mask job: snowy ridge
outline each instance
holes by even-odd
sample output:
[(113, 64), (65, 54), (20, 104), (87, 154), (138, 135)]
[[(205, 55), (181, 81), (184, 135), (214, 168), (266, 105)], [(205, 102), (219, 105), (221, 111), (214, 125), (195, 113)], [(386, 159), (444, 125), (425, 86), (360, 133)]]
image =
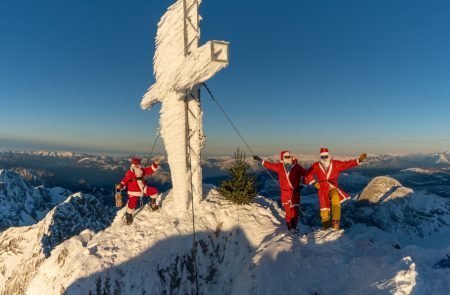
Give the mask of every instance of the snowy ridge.
[[(69, 294), (96, 292), (99, 284), (102, 291), (115, 293), (119, 289), (125, 294), (144, 291), (151, 294), (176, 293), (181, 289), (181, 294), (192, 293), (194, 285), (192, 263), (192, 216), (186, 214), (179, 220), (173, 218), (163, 212), (154, 212), (144, 209), (137, 216), (134, 224), (130, 227), (125, 226), (122, 219), (123, 209), (118, 215), (111, 226), (88, 241), (82, 241), (78, 238), (72, 238), (56, 248), (49, 259), (44, 263), (28, 290), (29, 294), (58, 293), (64, 289)], [(225, 286), (212, 282), (230, 282), (242, 269), (242, 264), (248, 264), (253, 250), (268, 235), (276, 230), (280, 221), (274, 217), (270, 208), (265, 208), (261, 205), (244, 206), (239, 209), (239, 218), (237, 206), (221, 199), (215, 191), (211, 191), (208, 197), (197, 210), (198, 262), (201, 288), (209, 293), (217, 292), (222, 293)], [(169, 195), (162, 205), (169, 206), (173, 201)], [(87, 237), (91, 234), (84, 232)], [(232, 289), (231, 285), (225, 289)]]
[(11, 226), (20, 226), (33, 224), (40, 220), (56, 205), (64, 201), (71, 192), (61, 188), (53, 188), (49, 189), (42, 187), (33, 187), (22, 178), (19, 174), (9, 170), (0, 170), (0, 232), (5, 229)]
[(416, 154), (391, 154), (383, 155), (371, 154), (365, 161), (365, 166), (372, 167), (389, 167), (408, 168), (412, 167), (429, 168), (442, 168), (449, 167), (450, 163), (447, 158), (450, 156), (449, 152), (442, 152), (444, 153)]
[(110, 222), (112, 211), (106, 210), (94, 196), (78, 193), (68, 197), (64, 202), (58, 205), (52, 210), (47, 215), (43, 220), (38, 223), (31, 226), (17, 227), (12, 227), (0, 234), (0, 294), (24, 294), (24, 290), (40, 265), (55, 247), (72, 236), (77, 235), (83, 230), (87, 228), (94, 232), (98, 231), (106, 227)]
[[(387, 232), (374, 227), (357, 224), (347, 231), (320, 231), (301, 236), (287, 234), (283, 227), (283, 215), (276, 203), (259, 196), (257, 203), (239, 207), (225, 200), (212, 188), (204, 200), (196, 205), (197, 252), (200, 294), (312, 294), (316, 292), (323, 294), (410, 294), (416, 292), (420, 294), (444, 294), (450, 285), (450, 269), (435, 269), (434, 265), (450, 251), (450, 246), (435, 250), (409, 246), (402, 249), (397, 239)], [(134, 294), (195, 294), (195, 282), (192, 247), (192, 215), (186, 214), (178, 220), (165, 212), (170, 209), (174, 197), (169, 193), (162, 201), (162, 211), (154, 212), (144, 209), (138, 213), (132, 226), (125, 226), (122, 218), (124, 210), (120, 211), (110, 227), (96, 234), (87, 230), (57, 246), (48, 258), (40, 266), (30, 282), (27, 294)]]
[(405, 168), (407, 169), (402, 169), (401, 172), (406, 173), (414, 173), (425, 174), (432, 175), (437, 173), (441, 173), (441, 170), (434, 169), (430, 169), (414, 168)]
[(18, 168), (14, 168), (11, 170), (17, 173), (27, 182), (33, 185), (34, 186), (38, 186), (44, 184), (45, 184), (45, 182), (44, 178), (54, 176), (49, 172), (43, 169), (28, 169), (20, 167), (16, 167)]

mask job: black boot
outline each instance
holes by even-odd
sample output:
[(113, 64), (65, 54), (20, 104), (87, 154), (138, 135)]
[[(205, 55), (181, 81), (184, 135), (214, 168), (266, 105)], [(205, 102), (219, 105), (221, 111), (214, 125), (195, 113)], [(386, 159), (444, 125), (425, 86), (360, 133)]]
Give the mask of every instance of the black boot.
[(127, 225), (131, 225), (133, 222), (133, 215), (129, 213), (126, 213), (126, 223)]
[(156, 198), (150, 198), (150, 208), (154, 211), (158, 210), (159, 208), (159, 207), (156, 202)]
[(292, 219), (290, 223), (290, 226), (291, 230), (295, 231), (296, 233), (297, 231), (297, 225), (298, 221), (293, 219)]

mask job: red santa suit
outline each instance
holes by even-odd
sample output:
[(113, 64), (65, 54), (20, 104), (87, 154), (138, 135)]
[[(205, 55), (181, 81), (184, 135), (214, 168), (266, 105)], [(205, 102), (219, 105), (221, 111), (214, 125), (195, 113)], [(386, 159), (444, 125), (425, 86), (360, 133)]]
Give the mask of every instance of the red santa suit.
[(149, 167), (141, 168), (140, 166), (136, 166), (134, 162), (126, 173), (124, 178), (121, 180), (120, 185), (122, 189), (127, 187), (129, 196), (128, 203), (127, 213), (133, 214), (136, 207), (139, 197), (148, 196), (155, 198), (158, 193), (157, 189), (153, 187), (147, 186), (145, 182), (144, 177), (151, 175), (158, 169), (158, 164), (154, 163)]
[(335, 189), (338, 191), (341, 203), (349, 199), (349, 195), (340, 188), (338, 184), (338, 179), (340, 172), (354, 167), (359, 165), (359, 160), (357, 159), (347, 161), (343, 161), (335, 160), (331, 159), (328, 168), (325, 168), (323, 164), (319, 162), (314, 163), (307, 172), (306, 181), (308, 184), (312, 184), (317, 181), (320, 185), (320, 189), (318, 191), (319, 203), (321, 211), (330, 211), (330, 203), (329, 192), (331, 189)]
[[(296, 228), (298, 220), (298, 211), (300, 204), (300, 192), (299, 188), (301, 181), (301, 177), (306, 175), (307, 171), (300, 165), (294, 160), (288, 172), (285, 166), (282, 162), (278, 163), (274, 163), (263, 161), (262, 164), (268, 169), (277, 173), (278, 175), (281, 192), (281, 202), (285, 210), (286, 214), (285, 218), (289, 228)], [(282, 161), (284, 154), (289, 152), (283, 151), (280, 156)]]

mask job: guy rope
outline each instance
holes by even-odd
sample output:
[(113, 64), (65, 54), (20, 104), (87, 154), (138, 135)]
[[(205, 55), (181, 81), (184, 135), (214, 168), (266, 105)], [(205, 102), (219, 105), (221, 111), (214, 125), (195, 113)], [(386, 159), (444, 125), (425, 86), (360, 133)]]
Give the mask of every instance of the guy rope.
[[(217, 99), (213, 94), (212, 92), (205, 82), (202, 83), (202, 84), (209, 94), (211, 98), (216, 104), (223, 114), (232, 127), (241, 139), (249, 151), (251, 152), (252, 156), (256, 156), (253, 150), (244, 138), (238, 129), (228, 115), (220, 103)], [(262, 165), (265, 171), (270, 177), (275, 184), (281, 189), (281, 187), (279, 183), (272, 175), (264, 165)], [(299, 210), (302, 215), (304, 215), (304, 213), (300, 207), (299, 206)]]

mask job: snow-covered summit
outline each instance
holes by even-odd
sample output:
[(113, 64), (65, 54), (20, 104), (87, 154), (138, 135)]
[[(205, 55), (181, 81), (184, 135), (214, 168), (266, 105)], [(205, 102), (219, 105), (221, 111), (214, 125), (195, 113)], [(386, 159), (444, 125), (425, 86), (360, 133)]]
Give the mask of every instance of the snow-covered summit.
[[(432, 268), (436, 263), (445, 257), (447, 249), (433, 250), (414, 247), (401, 248), (390, 234), (375, 227), (356, 225), (346, 231), (320, 231), (301, 236), (288, 234), (283, 226), (283, 214), (276, 203), (260, 196), (255, 204), (238, 206), (223, 199), (216, 190), (209, 188), (209, 194), (195, 207), (196, 247), (193, 247), (192, 214), (186, 214), (178, 219), (165, 212), (172, 207), (173, 197), (170, 192), (162, 203), (162, 210), (155, 212), (143, 208), (137, 215), (132, 226), (125, 226), (123, 219), (124, 210), (119, 211), (111, 226), (96, 234), (89, 229), (55, 247), (50, 256), (37, 265), (29, 275), (29, 283), (24, 289), (25, 294), (150, 294), (192, 294), (196, 292), (195, 268), (197, 264), (199, 294), (364, 294), (409, 294), (415, 292), (426, 294), (444, 294), (450, 282), (450, 270)], [(339, 279), (331, 279), (337, 272)]]

